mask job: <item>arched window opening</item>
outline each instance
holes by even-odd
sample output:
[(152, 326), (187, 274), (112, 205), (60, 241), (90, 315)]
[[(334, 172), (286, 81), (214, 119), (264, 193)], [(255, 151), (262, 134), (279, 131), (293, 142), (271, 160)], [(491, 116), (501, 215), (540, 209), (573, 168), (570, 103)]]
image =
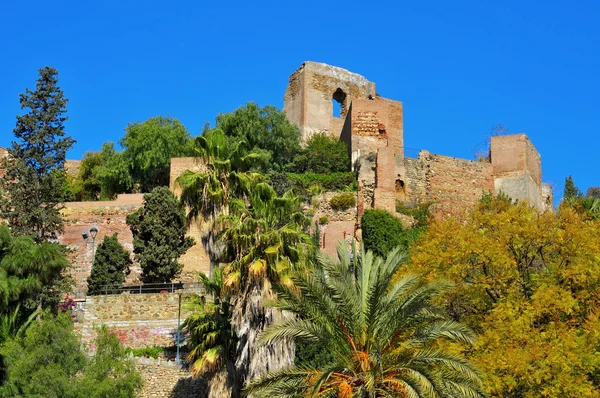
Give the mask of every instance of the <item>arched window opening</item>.
[(345, 114), (345, 105), (346, 95), (343, 90), (339, 88), (332, 94), (332, 107), (333, 117), (339, 118)]

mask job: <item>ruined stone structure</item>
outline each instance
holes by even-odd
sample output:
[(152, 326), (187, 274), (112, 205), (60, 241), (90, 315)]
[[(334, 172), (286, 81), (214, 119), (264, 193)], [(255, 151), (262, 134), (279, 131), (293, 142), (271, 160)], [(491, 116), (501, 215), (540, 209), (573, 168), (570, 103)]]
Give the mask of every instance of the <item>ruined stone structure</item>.
[[(320, 202), (314, 212), (314, 220), (327, 216), (328, 222), (321, 227), (322, 246), (328, 254), (334, 255), (338, 240), (360, 239), (359, 221), (365, 209), (377, 208), (395, 212), (397, 202), (410, 204), (430, 202), (433, 213), (438, 216), (451, 215), (461, 217), (479, 200), (484, 192), (495, 194), (501, 191), (513, 198), (545, 210), (552, 207), (552, 191), (548, 185), (542, 183), (541, 157), (525, 134), (492, 137), (489, 159), (474, 161), (429, 153), (423, 149), (416, 158), (404, 157), (403, 107), (401, 102), (380, 97), (376, 91), (376, 85), (362, 76), (338, 67), (312, 62), (306, 62), (290, 76), (284, 99), (284, 109), (290, 121), (299, 127), (304, 142), (314, 132), (324, 132), (345, 142), (358, 176), (357, 207), (341, 212), (332, 210), (327, 204), (333, 193), (325, 193), (318, 198)], [(95, 225), (101, 229), (95, 243), (100, 243), (104, 235), (118, 232), (120, 241), (128, 250), (132, 250), (132, 234), (125, 222), (125, 216), (142, 206), (142, 194), (121, 195), (113, 202), (93, 202), (67, 203), (63, 212), (66, 218), (65, 232), (60, 239), (72, 248), (78, 290), (84, 290), (91, 265), (91, 242), (84, 242), (80, 234)], [(208, 273), (211, 261), (205, 250), (206, 225), (193, 224), (188, 233), (197, 243), (180, 259), (184, 265), (181, 281), (194, 281), (196, 271)], [(174, 181), (186, 169), (201, 171), (203, 164), (194, 158), (174, 158), (171, 162), (170, 188), (177, 193)], [(65, 166), (69, 173), (76, 174), (80, 161), (67, 161)], [(140, 270), (135, 266), (128, 282), (135, 283)], [(339, 108), (339, 116), (333, 112), (336, 102)], [(6, 156), (6, 151), (0, 148), (0, 157)]]
[[(335, 241), (351, 236), (359, 238), (358, 223), (365, 209), (378, 208), (395, 213), (397, 201), (409, 204), (431, 202), (434, 214), (438, 216), (449, 215), (462, 216), (486, 193), (496, 194), (501, 191), (509, 196), (544, 210), (552, 207), (552, 189), (541, 181), (541, 157), (527, 136), (523, 134), (492, 137), (489, 160), (473, 161), (421, 152), (417, 159), (405, 158), (404, 153), (403, 111), (401, 102), (383, 98), (376, 93), (375, 84), (364, 77), (341, 68), (314, 62), (306, 62), (290, 76), (284, 99), (284, 109), (290, 121), (299, 127), (304, 141), (313, 133), (321, 131), (346, 142), (355, 168), (358, 173), (359, 187), (354, 219), (335, 220), (327, 225), (323, 245), (327, 253), (335, 253)], [(333, 112), (333, 102), (338, 102), (341, 109), (338, 118)]]

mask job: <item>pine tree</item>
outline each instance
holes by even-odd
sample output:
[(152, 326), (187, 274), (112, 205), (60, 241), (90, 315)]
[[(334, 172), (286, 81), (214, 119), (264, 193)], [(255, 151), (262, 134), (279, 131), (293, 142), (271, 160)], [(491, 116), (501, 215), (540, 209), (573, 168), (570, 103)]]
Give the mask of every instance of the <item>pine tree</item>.
[(130, 272), (130, 266), (132, 263), (129, 252), (118, 242), (118, 234), (116, 233), (111, 236), (105, 236), (103, 241), (98, 247), (94, 257), (94, 261), (90, 276), (88, 279), (88, 295), (100, 294), (107, 285), (118, 287), (125, 282), (125, 278)]
[(564, 194), (563, 196), (564, 200), (569, 200), (582, 196), (582, 194), (580, 190), (575, 186), (572, 176), (568, 176), (565, 180)]
[(14, 233), (21, 235), (28, 235), (39, 241), (55, 238), (57, 233), (63, 230), (63, 222), (59, 212), (63, 198), (62, 187), (65, 179), (64, 164), (67, 151), (76, 141), (66, 135), (64, 126), (67, 100), (58, 85), (58, 73), (55, 68), (45, 67), (40, 69), (35, 91), (26, 88), (26, 93), (20, 95), (21, 110), (29, 109), (27, 113), (17, 117), (17, 123), (13, 131), (16, 139), (8, 150), (9, 156), (4, 159), (5, 176), (0, 181), (0, 190), (2, 197), (0, 203), (0, 217), (8, 221)]

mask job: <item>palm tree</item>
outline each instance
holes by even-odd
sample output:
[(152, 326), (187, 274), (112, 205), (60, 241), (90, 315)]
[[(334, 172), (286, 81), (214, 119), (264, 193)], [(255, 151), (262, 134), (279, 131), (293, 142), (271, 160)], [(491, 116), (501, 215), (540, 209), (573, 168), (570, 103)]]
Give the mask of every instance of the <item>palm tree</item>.
[(219, 214), (226, 213), (230, 199), (247, 197), (252, 187), (256, 182), (263, 181), (264, 177), (260, 174), (251, 171), (265, 162), (264, 154), (255, 151), (247, 153), (244, 140), (232, 145), (221, 131), (217, 130), (206, 137), (202, 135), (196, 138), (194, 150), (198, 158), (202, 159), (204, 167), (202, 172), (187, 170), (176, 179), (176, 184), (182, 189), (181, 199), (188, 209), (188, 221), (192, 222), (201, 219), (214, 220)]
[(278, 284), (293, 287), (290, 276), (297, 269), (304, 268), (312, 248), (312, 239), (305, 232), (310, 220), (299, 211), (300, 199), (288, 191), (280, 198), (271, 186), (264, 183), (256, 185), (248, 201), (237, 199), (230, 202), (230, 214), (221, 216), (218, 221), (219, 239), (224, 248), (222, 257), (223, 263), (224, 287), (234, 293), (234, 308), (232, 316), (232, 325), (239, 339), (235, 355), (235, 370), (238, 390), (247, 381), (269, 371), (291, 365), (294, 355), (294, 344), (290, 341), (262, 345), (258, 343), (258, 334), (274, 322), (289, 316), (276, 309), (265, 307), (265, 301), (275, 298), (272, 286)]
[[(233, 355), (235, 351), (236, 338), (231, 326), (231, 310), (230, 297), (223, 289), (223, 280), (221, 270), (217, 268), (211, 281), (203, 272), (198, 274), (206, 294), (199, 295), (195, 294), (187, 298), (184, 307), (192, 312), (182, 325), (182, 332), (187, 335), (186, 340), (189, 351), (187, 358), (190, 362), (192, 375), (197, 377), (205, 373), (214, 372), (229, 362), (233, 362)], [(210, 296), (208, 301), (206, 296)]]
[[(232, 317), (232, 326), (237, 338), (234, 367), (229, 378), (238, 381), (232, 388), (232, 396), (238, 396), (241, 384), (247, 379), (290, 364), (294, 355), (294, 345), (289, 343), (258, 347), (257, 336), (265, 327), (283, 316), (279, 311), (264, 306), (264, 300), (274, 297), (271, 287), (273, 283), (290, 284), (289, 275), (295, 268), (304, 263), (311, 249), (312, 241), (305, 231), (310, 221), (300, 212), (300, 199), (289, 192), (279, 197), (270, 185), (265, 183), (265, 177), (252, 171), (264, 156), (256, 151), (247, 154), (241, 141), (232, 146), (220, 132), (196, 140), (199, 156), (204, 160), (204, 170), (200, 172), (187, 171), (176, 180), (182, 190), (182, 200), (189, 210), (188, 222), (197, 220), (208, 226), (207, 240), (217, 242), (211, 246), (211, 261), (224, 263), (223, 274), (223, 288), (232, 295), (233, 310)], [(205, 350), (201, 348), (196, 351), (204, 355)]]
[(445, 282), (423, 283), (416, 275), (399, 278), (398, 273), (406, 255), (395, 248), (384, 261), (361, 248), (360, 256), (351, 256), (344, 244), (338, 247), (339, 263), (320, 256), (318, 269), (311, 273), (301, 273), (294, 276), (295, 288), (278, 287), (277, 308), (295, 313), (297, 317), (271, 326), (260, 336), (264, 343), (288, 339), (303, 340), (333, 354), (331, 362), (318, 368), (310, 367), (293, 367), (273, 372), (248, 384), (245, 392), (257, 396), (295, 397), (300, 396), (359, 397), (482, 397), (478, 372), (464, 359), (450, 353), (443, 341), (473, 344), (474, 334), (468, 328), (447, 318), (431, 301), (449, 287)]

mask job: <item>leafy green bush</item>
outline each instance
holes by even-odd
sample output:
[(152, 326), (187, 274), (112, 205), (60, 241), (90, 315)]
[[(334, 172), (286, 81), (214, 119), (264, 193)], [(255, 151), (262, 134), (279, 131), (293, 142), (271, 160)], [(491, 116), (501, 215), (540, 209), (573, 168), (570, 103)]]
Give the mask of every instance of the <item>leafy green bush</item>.
[(366, 250), (371, 250), (377, 255), (383, 257), (393, 249), (398, 246), (407, 248), (412, 236), (411, 230), (405, 230), (400, 220), (390, 213), (384, 210), (376, 209), (370, 209), (365, 211), (361, 221), (362, 237), (364, 244)]
[(327, 216), (323, 216), (319, 218), (319, 224), (323, 225), (328, 223), (328, 218)]
[(147, 357), (157, 359), (164, 351), (164, 347), (158, 347), (154, 347), (136, 348), (127, 348), (125, 352), (129, 355), (131, 352), (136, 357)]
[(331, 208), (335, 210), (343, 210), (347, 209), (356, 205), (356, 199), (354, 193), (341, 193), (343, 194), (336, 195), (331, 198), (330, 203)]
[(344, 172), (350, 170), (350, 158), (346, 144), (338, 139), (330, 136), (326, 133), (318, 133), (311, 136), (308, 140), (305, 147), (294, 158), (293, 163), (286, 167), (288, 170), (296, 172), (312, 172), (317, 173)]
[(299, 174), (295, 173), (273, 173), (269, 175), (270, 182), (276, 192), (280, 195), (291, 189), (305, 200), (308, 201), (314, 192), (337, 191), (343, 191), (349, 189), (356, 190), (357, 184), (354, 172), (337, 172), (328, 174), (304, 173)]

